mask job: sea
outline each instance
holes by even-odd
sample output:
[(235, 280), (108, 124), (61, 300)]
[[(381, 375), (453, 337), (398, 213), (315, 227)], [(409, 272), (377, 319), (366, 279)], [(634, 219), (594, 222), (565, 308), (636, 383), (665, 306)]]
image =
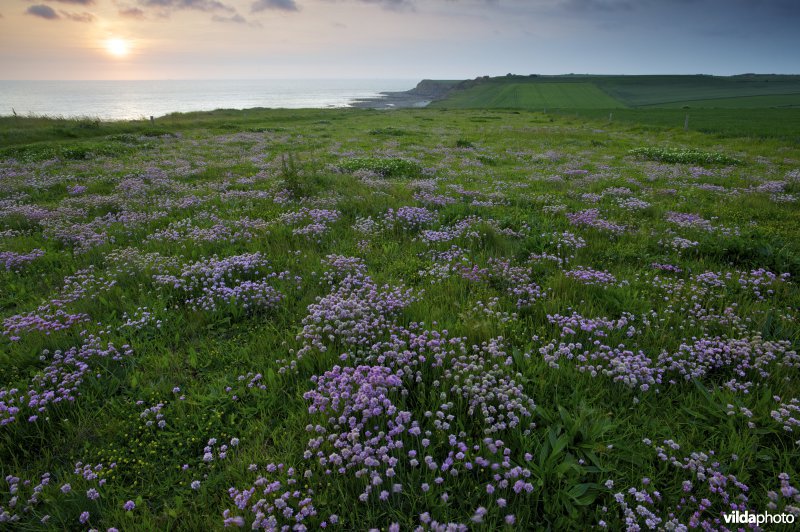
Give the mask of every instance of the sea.
[(189, 80), (85, 81), (0, 81), (0, 116), (17, 115), (24, 116), (31, 115), (70, 118), (87, 118), (103, 120), (132, 120), (161, 116), (174, 112), (204, 111), (217, 109), (278, 108), (329, 108), (346, 107), (356, 99), (379, 97), (380, 92), (394, 92), (412, 89), (419, 80), (385, 79), (304, 79), (300, 80)]

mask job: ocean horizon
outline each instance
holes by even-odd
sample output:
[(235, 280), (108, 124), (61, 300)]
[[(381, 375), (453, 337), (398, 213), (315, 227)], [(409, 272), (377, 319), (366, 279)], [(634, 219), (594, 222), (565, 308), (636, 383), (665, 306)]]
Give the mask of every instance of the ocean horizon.
[(346, 107), (358, 99), (378, 97), (381, 92), (394, 92), (412, 89), (419, 80), (399, 79), (271, 79), (267, 80), (178, 80), (46, 81), (0, 80), (0, 115), (43, 116), (70, 118), (87, 118), (103, 120), (132, 120), (161, 116), (175, 112), (209, 111), (214, 109), (281, 108), (329, 108)]

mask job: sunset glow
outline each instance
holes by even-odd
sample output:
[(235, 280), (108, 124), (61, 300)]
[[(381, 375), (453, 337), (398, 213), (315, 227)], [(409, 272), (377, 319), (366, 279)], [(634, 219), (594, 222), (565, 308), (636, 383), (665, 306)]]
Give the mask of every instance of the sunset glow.
[(130, 43), (124, 39), (118, 38), (113, 38), (106, 41), (105, 44), (106, 51), (113, 56), (119, 58), (124, 57), (128, 55), (130, 51)]
[[(798, 66), (795, 51), (800, 45), (796, 28), (800, 4), (787, 0), (768, 0), (755, 10), (750, 0), (679, 0), (639, 2), (620, 0), (160, 0), (71, 0), (35, 1), (9, 0), (0, 4), (0, 79), (238, 79), (267, 78), (288, 79), (398, 79), (425, 78), (462, 79), (481, 75), (583, 73), (588, 72), (644, 74), (667, 73), (705, 73), (727, 75), (748, 72), (794, 72)], [(119, 65), (110, 71), (110, 58)]]
[(1, 530), (230, 530), (429, 532), (734, 530), (800, 523), (800, 0), (0, 0), (0, 526)]

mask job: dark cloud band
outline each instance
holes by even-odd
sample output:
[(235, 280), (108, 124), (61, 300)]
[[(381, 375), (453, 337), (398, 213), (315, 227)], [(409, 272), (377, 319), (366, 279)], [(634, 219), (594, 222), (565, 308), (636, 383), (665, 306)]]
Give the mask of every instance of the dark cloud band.
[(138, 4), (144, 7), (153, 7), (180, 10), (184, 9), (189, 10), (194, 10), (206, 12), (217, 12), (222, 11), (232, 13), (236, 13), (234, 8), (216, 0), (139, 0)]
[(294, 0), (256, 0), (251, 6), (251, 11), (255, 13), (268, 10), (293, 11), (297, 11), (299, 10), (298, 6)]
[(60, 18), (57, 12), (50, 7), (42, 4), (34, 5), (28, 7), (26, 14), (38, 17), (43, 19), (50, 20), (56, 20)]
[(85, 5), (83, 6), (93, 5), (95, 2), (95, 0), (50, 0), (48, 1), (77, 5)]
[(95, 16), (90, 13), (86, 12), (80, 13), (72, 13), (61, 11), (61, 13), (64, 17), (68, 19), (76, 22), (89, 23), (95, 21)]

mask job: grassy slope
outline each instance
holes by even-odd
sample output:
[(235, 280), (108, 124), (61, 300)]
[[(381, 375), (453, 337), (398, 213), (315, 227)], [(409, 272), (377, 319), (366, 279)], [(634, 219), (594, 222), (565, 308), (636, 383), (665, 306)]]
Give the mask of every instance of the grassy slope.
[[(4, 155), (0, 197), (53, 209), (61, 205), (68, 220), (85, 222), (122, 209), (169, 214), (144, 225), (110, 227), (114, 239), (82, 253), (46, 234), (43, 226), (19, 217), (2, 217), (0, 229), (24, 231), (2, 239), (2, 250), (45, 249), (46, 255), (18, 273), (0, 270), (0, 318), (30, 311), (58, 294), (64, 278), (93, 264), (102, 275), (116, 276), (109, 252), (130, 246), (187, 261), (257, 251), (267, 254), (277, 269), (288, 269), (304, 278), (303, 290), (293, 291), (276, 311), (250, 314), (232, 306), (217, 313), (190, 311), (175, 293), (156, 292), (149, 271), (123, 275), (113, 289), (75, 302), (69, 310), (90, 313), (118, 345), (129, 341), (135, 352), (133, 359), (100, 367), (101, 378), (88, 377), (75, 404), (55, 406), (35, 422), (0, 427), (0, 479), (10, 474), (35, 481), (47, 470), (53, 479), (40, 504), (22, 518), (25, 529), (75, 529), (80, 511), (91, 511), (91, 526), (138, 530), (204, 530), (221, 528), (221, 511), (235, 508), (226, 490), (251, 486), (256, 475), (247, 471), (250, 463), (282, 462), (302, 467), (307, 424), (324, 422), (309, 415), (302, 394), (312, 387), (309, 378), (339, 362), (340, 343), (331, 343), (329, 354), (314, 353), (293, 373), (279, 375), (277, 361), (295, 347), (307, 305), (328, 292), (320, 262), (329, 252), (362, 257), (378, 283), (404, 284), (425, 293), (423, 300), (400, 313), (399, 321), (434, 323), (474, 345), (500, 334), (506, 337), (520, 383), (537, 404), (537, 428), (530, 437), (511, 431), (514, 463), (526, 464), (521, 453), (533, 452), (537, 465), (534, 495), (509, 496), (509, 508), (524, 528), (585, 529), (603, 518), (616, 530), (622, 523), (612, 495), (650, 478), (671, 505), (680, 499), (683, 477), (640, 441), (673, 439), (682, 445), (681, 455), (714, 449), (728, 472), (750, 485), (754, 509), (764, 509), (779, 472), (799, 475), (800, 455), (792, 437), (771, 421), (772, 396), (800, 397), (795, 369), (778, 370), (756, 394), (744, 395), (716, 388), (727, 375), (666, 386), (661, 393), (640, 393), (604, 377), (593, 378), (565, 361), (557, 371), (543, 362), (532, 337), (558, 338), (559, 330), (547, 324), (546, 314), (577, 312), (593, 317), (657, 311), (664, 320), (636, 341), (651, 356), (701, 331), (687, 320), (685, 309), (696, 302), (649, 286), (651, 261), (674, 262), (686, 270), (677, 279), (705, 271), (764, 268), (800, 274), (799, 213), (796, 207), (747, 190), (765, 181), (786, 180), (800, 158), (798, 147), (774, 140), (718, 139), (689, 131), (641, 131), (617, 122), (599, 129), (578, 119), (524, 112), (412, 110), (387, 113), (340, 111), (231, 111), (170, 117), (156, 124), (166, 135), (107, 138), (132, 125), (101, 124), (88, 139), (58, 139), (51, 123), (16, 124), (35, 148), (18, 147), (18, 163)], [(483, 268), (493, 256), (524, 264), (531, 253), (560, 253), (543, 236), (570, 230), (586, 238), (587, 247), (577, 250), (571, 262), (608, 270), (632, 284), (605, 288), (579, 285), (551, 263), (536, 264), (536, 280), (551, 293), (510, 323), (471, 310), (477, 302), (500, 296), (503, 311), (518, 311), (500, 285), (454, 276), (437, 285), (418, 273), (433, 264), (416, 232), (397, 229), (366, 237), (350, 228), (358, 216), (381, 218), (388, 208), (419, 204), (412, 195), (429, 186), (396, 179), (378, 184), (331, 170), (350, 154), (416, 159), (435, 176), (434, 191), (458, 200), (436, 210), (443, 225), (471, 216), (492, 217), (518, 230), (530, 225), (530, 236), (519, 240), (484, 227), (477, 238), (456, 241)], [(317, 476), (310, 480), (322, 518), (338, 512), (345, 530), (417, 524), (420, 512), (431, 511), (435, 519), (468, 522), (478, 503), (488, 506), (487, 528), (500, 528), (504, 512), (484, 501), (489, 474), (481, 470), (444, 481), (453, 498), (445, 505), (435, 486), (427, 496), (418, 487), (422, 480), (434, 485), (433, 474), (399, 470), (405, 491), (386, 503), (357, 501), (364, 480)], [(203, 213), (234, 221), (246, 216), (272, 221), (285, 212), (316, 204), (341, 210), (342, 218), (316, 242), (277, 224), (254, 238), (208, 242), (147, 240), (147, 236), (181, 219), (203, 220)], [(796, 313), (800, 291), (791, 283), (763, 302), (731, 286), (700, 300), (704, 308), (736, 307), (751, 328), (769, 338), (800, 342)], [(23, 382), (43, 367), (38, 354), (79, 344), (76, 330), (45, 334), (31, 332), (15, 343), (0, 337), (0, 386)], [(734, 155), (744, 160), (743, 167), (711, 168), (696, 178), (689, 167), (632, 160), (626, 151), (642, 146), (689, 147)], [(675, 233), (663, 216), (669, 211), (697, 212), (721, 225), (741, 227), (743, 235), (723, 238), (696, 230), (679, 230), (699, 247), (681, 254), (657, 243)], [(574, 211), (598, 206), (608, 217), (635, 228), (621, 237), (569, 225), (563, 212), (545, 205)], [(84, 492), (95, 484), (72, 474), (74, 463), (118, 462), (98, 500), (89, 502)], [(610, 187), (628, 187), (653, 205), (641, 212), (624, 211), (610, 194), (594, 204), (581, 193), (602, 193)], [(208, 438), (242, 440), (226, 460), (201, 461)], [(140, 330), (117, 328), (140, 307), (147, 307), (163, 324), (148, 323)], [(402, 403), (421, 419), (437, 394), (416, 390)], [(140, 416), (146, 406), (165, 402), (166, 429), (149, 428)], [(475, 442), (482, 437), (477, 416), (466, 416), (460, 404), (455, 411)], [(728, 416), (728, 403), (754, 410), (758, 430), (748, 430), (744, 416)], [(262, 372), (267, 390), (250, 389), (236, 376)], [(287, 204), (272, 200), (287, 185), (298, 192)], [(286, 153), (294, 153), (299, 172), (282, 165)], [(67, 185), (87, 185), (85, 195), (70, 196)], [(59, 122), (62, 131), (83, 130), (79, 123)], [(143, 190), (131, 189), (142, 175), (152, 176)], [(7, 508), (11, 495), (3, 484), (0, 503)], [(122, 511), (126, 500), (136, 500), (136, 511)], [(171, 200), (192, 197), (203, 201), (178, 204)], [(724, 192), (702, 189), (700, 183), (723, 187)], [(475, 206), (473, 199), (495, 202), (494, 206)], [(630, 342), (622, 331), (609, 341)], [(737, 334), (730, 326), (719, 325), (720, 333)], [(446, 441), (429, 452), (447, 453)], [(601, 486), (609, 478), (616, 482), (613, 490)], [(191, 480), (202, 480), (199, 490), (190, 489)], [(785, 191), (798, 195), (796, 180)], [(58, 489), (71, 481), (71, 494)], [(571, 170), (589, 171), (585, 180)]]
[[(501, 108), (506, 107), (536, 109), (544, 107), (547, 101), (549, 108), (579, 108), (661, 106), (685, 105), (684, 102), (714, 100), (713, 106), (717, 106), (716, 100), (732, 98), (728, 105), (734, 105), (742, 98), (758, 96), (764, 97), (773, 96), (775, 100), (765, 99), (758, 102), (762, 107), (796, 105), (800, 100), (800, 76), (774, 76), (770, 75), (725, 77), (709, 76), (594, 76), (569, 75), (529, 77), (515, 76), (493, 78), (477, 82), (469, 81), (437, 105), (441, 107)], [(744, 99), (741, 104), (752, 108), (753, 102)], [(595, 87), (610, 96), (610, 100), (597, 92)]]
[(800, 76), (717, 77), (713, 76), (612, 76), (598, 78), (595, 83), (613, 97), (623, 102), (629, 107), (666, 105), (690, 100), (727, 98), (752, 96), (793, 95), (794, 101), (800, 96)]
[(175, 113), (158, 118), (153, 124), (149, 120), (109, 122), (93, 120), (76, 120), (59, 118), (0, 116), (0, 149), (17, 145), (26, 145), (42, 141), (69, 142), (76, 140), (120, 135), (123, 140), (128, 135), (155, 137), (166, 134), (172, 134), (189, 129), (203, 128), (212, 131), (268, 130), (275, 127), (274, 122), (281, 122), (281, 127), (285, 127), (287, 123), (304, 122), (321, 119), (327, 116), (318, 110), (305, 110), (299, 113), (287, 110), (270, 110), (266, 112), (262, 109), (255, 108), (243, 111), (221, 109), (208, 112), (186, 113)]
[(599, 120), (608, 119), (610, 113), (614, 113), (615, 119), (648, 127), (683, 128), (687, 107), (691, 108), (690, 129), (729, 137), (744, 136), (787, 139), (796, 143), (800, 137), (800, 113), (796, 109), (800, 104), (800, 76), (777, 76), (769, 75), (722, 77), (706, 76), (592, 76), (571, 75), (531, 77), (512, 76), (467, 83), (466, 88), (455, 90), (446, 99), (433, 103), (434, 108), (516, 108), (536, 111), (546, 109), (565, 114), (577, 114)]
[(512, 82), (506, 83), (479, 85), (469, 90), (455, 92), (445, 100), (433, 103), (432, 107), (449, 108), (498, 108), (521, 109), (570, 108), (615, 108), (624, 106), (590, 83), (522, 83)]
[(739, 109), (678, 109), (640, 108), (634, 109), (600, 110), (582, 109), (555, 111), (567, 116), (576, 116), (584, 119), (589, 118), (598, 122), (598, 126), (605, 127), (608, 123), (609, 112), (613, 112), (612, 121), (638, 126), (641, 130), (652, 129), (665, 129), (682, 130), (684, 126), (686, 115), (689, 114), (689, 129), (725, 138), (746, 137), (762, 139), (778, 139), (800, 145), (800, 108), (776, 109), (743, 108)]
[(724, 97), (713, 99), (704, 99), (700, 98), (668, 103), (660, 103), (649, 106), (641, 106), (644, 108), (680, 108), (684, 107), (697, 108), (738, 109), (752, 109), (785, 108), (800, 107), (800, 93), (792, 94), (779, 94), (752, 96), (744, 96)]

